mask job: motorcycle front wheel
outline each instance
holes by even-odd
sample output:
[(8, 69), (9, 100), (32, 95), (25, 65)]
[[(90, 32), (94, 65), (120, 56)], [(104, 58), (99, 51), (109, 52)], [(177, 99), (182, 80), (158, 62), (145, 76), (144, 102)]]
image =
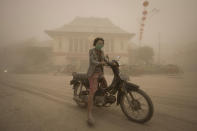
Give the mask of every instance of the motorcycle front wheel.
[(139, 89), (135, 91), (128, 91), (127, 93), (127, 97), (125, 93), (122, 95), (120, 102), (121, 109), (122, 111), (129, 120), (139, 123), (144, 123), (148, 121), (152, 118), (154, 110), (152, 101), (151, 100), (149, 96), (143, 91)]

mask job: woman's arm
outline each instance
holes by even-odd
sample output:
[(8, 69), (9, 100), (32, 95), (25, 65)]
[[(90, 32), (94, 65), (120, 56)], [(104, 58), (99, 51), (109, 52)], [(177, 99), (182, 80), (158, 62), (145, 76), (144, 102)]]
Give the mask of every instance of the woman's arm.
[(91, 50), (89, 50), (89, 52), (90, 62), (95, 64), (96, 65), (102, 64), (100, 62), (94, 59), (93, 51)]
[(105, 56), (103, 50), (102, 53), (102, 61), (105, 61)]

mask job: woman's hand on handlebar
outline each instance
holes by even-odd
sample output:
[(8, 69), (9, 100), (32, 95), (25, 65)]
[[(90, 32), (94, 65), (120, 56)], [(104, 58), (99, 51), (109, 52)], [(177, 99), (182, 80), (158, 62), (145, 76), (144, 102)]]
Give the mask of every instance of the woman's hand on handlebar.
[(105, 61), (101, 61), (100, 64), (102, 65), (106, 65), (106, 62)]

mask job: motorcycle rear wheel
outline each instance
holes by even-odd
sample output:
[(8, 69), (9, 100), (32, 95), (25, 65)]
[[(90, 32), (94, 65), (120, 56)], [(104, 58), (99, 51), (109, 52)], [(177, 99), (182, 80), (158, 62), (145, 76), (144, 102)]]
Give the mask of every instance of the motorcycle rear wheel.
[[(80, 88), (81, 84), (77, 84), (79, 85), (75, 85), (74, 88), (74, 98), (77, 98), (79, 100), (75, 100), (75, 101), (79, 107), (84, 108), (88, 107), (87, 106), (87, 102), (84, 102), (80, 97)], [(84, 89), (85, 88), (82, 84), (82, 89)]]

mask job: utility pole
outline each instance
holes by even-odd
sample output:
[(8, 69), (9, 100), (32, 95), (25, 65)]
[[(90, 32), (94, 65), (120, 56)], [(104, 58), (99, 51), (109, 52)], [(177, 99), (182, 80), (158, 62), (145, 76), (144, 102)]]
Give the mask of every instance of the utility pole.
[(141, 44), (142, 40), (140, 38), (139, 40), (139, 47), (141, 47)]
[(161, 40), (160, 36), (161, 38), (160, 34), (161, 35), (159, 31), (158, 36), (158, 62), (160, 66), (161, 62), (161, 57), (160, 59), (161, 55)]

